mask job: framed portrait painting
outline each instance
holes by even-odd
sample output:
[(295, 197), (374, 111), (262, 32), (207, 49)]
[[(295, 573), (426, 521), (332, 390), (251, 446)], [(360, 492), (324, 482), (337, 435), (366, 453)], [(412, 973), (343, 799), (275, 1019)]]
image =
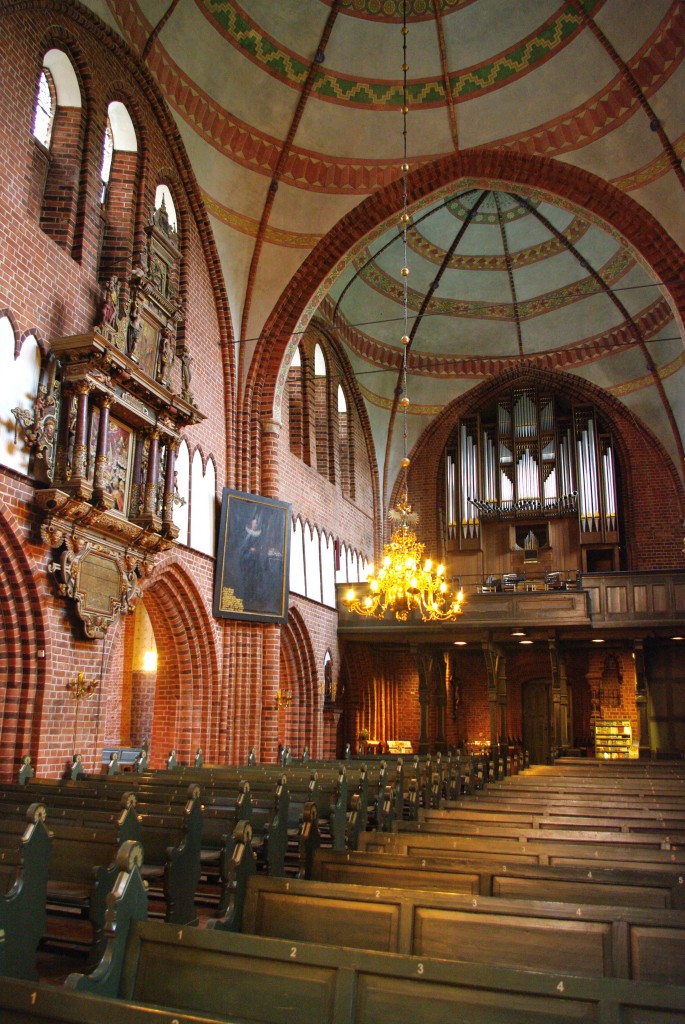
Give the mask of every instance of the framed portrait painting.
[(283, 623), (287, 621), (289, 582), (290, 504), (276, 500), (225, 488), (223, 492), (214, 589), (214, 613), (216, 617)]

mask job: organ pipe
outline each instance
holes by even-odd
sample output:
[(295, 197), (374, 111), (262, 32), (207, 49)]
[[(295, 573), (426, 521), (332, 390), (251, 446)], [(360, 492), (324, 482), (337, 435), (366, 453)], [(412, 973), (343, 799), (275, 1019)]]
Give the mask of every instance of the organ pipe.
[(452, 453), (448, 451), (446, 462), (446, 488), (447, 520), (448, 528), (457, 526), (457, 511), (456, 494), (455, 461)]
[(462, 539), (471, 541), (479, 537), (482, 517), (529, 515), (537, 512), (546, 515), (578, 514), (581, 534), (588, 541), (599, 539), (606, 533), (615, 533), (617, 526), (616, 474), (612, 444), (609, 435), (600, 436), (596, 415), (593, 407), (575, 408), (570, 423), (567, 414), (558, 419), (555, 398), (547, 394), (540, 398), (535, 389), (521, 389), (498, 401), (496, 407), (496, 421), (481, 428), (477, 415), (460, 420), (453, 446), (446, 454), (446, 495), (448, 532), (453, 539), (459, 531)]
[(483, 431), (483, 438), (484, 485), (484, 497), (486, 501), (497, 501), (495, 465), (495, 446), (487, 431)]
[(613, 460), (613, 454), (611, 446), (607, 444), (602, 458), (604, 497), (605, 518), (606, 530), (611, 531), (616, 530), (616, 505), (615, 478)]
[(475, 511), (476, 507), (470, 500), (479, 498), (477, 463), (477, 443), (466, 425), (462, 423), (460, 432), (461, 492), (461, 518), (462, 534), (464, 538), (472, 538), (478, 535), (479, 529), (479, 518)]

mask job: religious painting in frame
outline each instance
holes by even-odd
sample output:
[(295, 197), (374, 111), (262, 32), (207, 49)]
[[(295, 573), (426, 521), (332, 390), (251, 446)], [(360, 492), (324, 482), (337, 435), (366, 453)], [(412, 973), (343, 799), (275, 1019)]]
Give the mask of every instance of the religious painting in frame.
[(288, 614), (290, 526), (290, 504), (277, 500), (224, 488), (223, 492), (215, 577), (213, 613), (216, 617), (276, 623), (286, 623)]
[(106, 460), (103, 479), (103, 490), (113, 498), (112, 510), (126, 516), (131, 480), (131, 467), (133, 452), (133, 431), (128, 427), (110, 416), (108, 427), (108, 433), (106, 447)]

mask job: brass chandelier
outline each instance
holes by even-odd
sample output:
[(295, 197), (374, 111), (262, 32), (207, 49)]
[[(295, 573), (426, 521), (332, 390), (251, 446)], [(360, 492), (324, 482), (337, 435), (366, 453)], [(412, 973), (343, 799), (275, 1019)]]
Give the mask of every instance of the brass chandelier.
[(405, 621), (413, 610), (424, 620), (453, 620), (461, 613), (464, 596), (461, 587), (455, 595), (445, 580), (445, 566), (424, 558), (425, 545), (419, 541), (414, 530), (419, 518), (409, 505), (407, 475), (410, 461), (407, 455), (407, 431), (406, 412), (410, 402), (407, 393), (407, 355), (410, 338), (408, 332), (408, 302), (407, 227), (409, 220), (407, 194), (407, 175), (409, 168), (407, 157), (407, 43), (406, 2), (403, 6), (403, 161), (401, 166), (403, 177), (403, 210), (401, 221), (404, 260), (401, 272), (403, 283), (403, 321), (401, 386), (399, 390), (404, 419), (404, 456), (401, 463), (404, 475), (403, 496), (388, 516), (394, 528), (389, 542), (385, 544), (382, 565), (377, 573), (369, 565), (367, 580), (368, 592), (359, 597), (351, 587), (346, 594), (343, 602), (351, 613), (382, 619), (389, 611), (400, 621)]
[(368, 594), (358, 597), (352, 587), (347, 591), (344, 602), (349, 611), (363, 616), (383, 618), (388, 610), (400, 621), (406, 621), (411, 611), (415, 609), (423, 621), (436, 620), (448, 621), (461, 614), (464, 595), (461, 589), (454, 595), (444, 578), (445, 568), (442, 564), (435, 565), (431, 559), (423, 556), (425, 545), (419, 541), (413, 528), (419, 516), (411, 510), (406, 489), (404, 497), (390, 513), (389, 517), (396, 525), (389, 542), (385, 545), (383, 562), (377, 574), (371, 564), (367, 580)]

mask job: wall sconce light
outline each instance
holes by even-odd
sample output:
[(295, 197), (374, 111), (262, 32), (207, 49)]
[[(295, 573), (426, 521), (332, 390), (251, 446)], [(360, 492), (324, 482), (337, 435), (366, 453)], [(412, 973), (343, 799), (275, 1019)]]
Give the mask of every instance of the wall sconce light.
[(99, 683), (97, 677), (86, 681), (86, 676), (84, 671), (79, 671), (75, 679), (67, 683), (67, 688), (72, 694), (76, 701), (76, 709), (74, 721), (74, 727), (72, 744), (72, 748), (75, 753), (78, 730), (79, 711), (81, 699), (92, 697), (98, 687)]
[(276, 695), (275, 706), (275, 710), (286, 709), (287, 711), (293, 700), (293, 695), (291, 690), (283, 691), (279, 688)]
[(142, 669), (144, 672), (153, 673), (157, 672), (158, 657), (156, 649), (150, 649), (144, 652)]
[(96, 678), (86, 681), (85, 672), (81, 671), (77, 674), (77, 678), (66, 685), (78, 702), (82, 698), (90, 698), (94, 693), (98, 686), (98, 681)]

